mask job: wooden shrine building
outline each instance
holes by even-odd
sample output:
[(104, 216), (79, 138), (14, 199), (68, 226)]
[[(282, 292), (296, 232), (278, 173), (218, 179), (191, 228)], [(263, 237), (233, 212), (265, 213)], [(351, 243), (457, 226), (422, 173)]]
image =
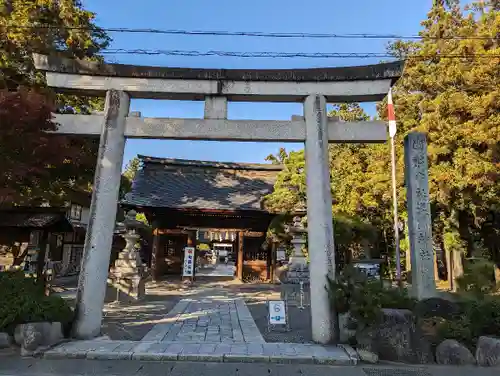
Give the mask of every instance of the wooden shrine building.
[[(265, 241), (268, 227), (274, 216), (263, 208), (263, 197), (272, 192), (277, 175), (283, 166), (266, 164), (226, 163), (203, 161), (158, 158), (139, 156), (142, 163), (134, 181), (131, 191), (122, 203), (124, 208), (144, 212), (153, 229), (153, 245), (149, 262), (155, 279), (167, 274), (182, 275), (184, 247), (188, 246), (197, 247), (195, 275), (205, 275), (204, 270), (214, 270), (219, 263), (221, 268), (234, 268), (230, 275), (243, 280), (252, 278), (267, 279), (273, 274), (271, 246)], [(218, 247), (225, 250), (216, 251)]]

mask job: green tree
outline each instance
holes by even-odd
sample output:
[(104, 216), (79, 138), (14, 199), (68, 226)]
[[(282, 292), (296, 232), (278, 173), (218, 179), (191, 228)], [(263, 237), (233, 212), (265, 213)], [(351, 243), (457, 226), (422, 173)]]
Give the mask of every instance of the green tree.
[(133, 157), (126, 166), (124, 171), (122, 174), (121, 184), (120, 191), (120, 196), (124, 199), (125, 194), (131, 191), (133, 182), (137, 173), (141, 167), (141, 160), (137, 157)]
[[(393, 89), (399, 130), (396, 136), (398, 204), (402, 219), (407, 217), (404, 186), (403, 139), (408, 132), (420, 131), (428, 134), (429, 174), (434, 243), (436, 250), (443, 249), (440, 259), (448, 265), (448, 275), (454, 279), (462, 274), (462, 256), (482, 252), (500, 262), (500, 42), (500, 3), (496, 1), (475, 2), (461, 8), (458, 1), (435, 1), (422, 25), (421, 41), (396, 41), (387, 48), (394, 56), (407, 59), (404, 74)], [(330, 145), (330, 160), (334, 217), (342, 214), (375, 226), (387, 235), (386, 244), (392, 244), (392, 206), (390, 168), (390, 156), (388, 145)], [(280, 210), (292, 208), (300, 201), (305, 202), (304, 153), (300, 151), (274, 157), (285, 163), (285, 169), (277, 181), (274, 193), (265, 201)], [(331, 115), (347, 120), (367, 119), (354, 105), (341, 105), (335, 107)], [(378, 105), (379, 118), (386, 119), (386, 101)]]
[[(137, 173), (141, 167), (141, 160), (137, 157), (133, 157), (126, 166), (124, 171), (122, 174), (121, 178), (120, 195), (121, 199), (124, 199), (126, 194), (132, 190), (132, 185), (134, 180)], [(149, 226), (149, 224), (145, 215), (143, 212), (138, 212), (136, 216), (136, 220), (140, 221)]]
[[(405, 74), (397, 83), (394, 96), (399, 129), (398, 144), (402, 146), (402, 138), (408, 131), (421, 131), (427, 133), (429, 145), (429, 174), (434, 226), (442, 228), (440, 243), (445, 248), (448, 258), (454, 260), (453, 267), (448, 267), (448, 273), (457, 278), (462, 272), (461, 263), (462, 256), (474, 254), (480, 242), (492, 256), (498, 257), (498, 231), (492, 234), (491, 218), (497, 218), (500, 211), (500, 99), (500, 49), (498, 36), (500, 32), (500, 10), (498, 1), (488, 1), (474, 2), (463, 8), (455, 1), (435, 1), (423, 25), (422, 40), (414, 43), (397, 42), (389, 47), (396, 55), (407, 55)], [(462, 57), (449, 59), (449, 55)], [(461, 36), (469, 39), (460, 39), (455, 36)], [(383, 104), (380, 109), (385, 113)]]
[[(97, 53), (109, 44), (109, 40), (104, 31), (93, 24), (94, 14), (83, 9), (81, 2), (77, 0), (10, 0), (3, 2), (0, 8), (0, 88), (4, 93), (30, 88), (30, 90), (10, 97), (9, 102), (13, 107), (3, 107), (4, 119), (11, 119), (0, 127), (1, 158), (12, 163), (2, 165), (10, 168), (19, 159), (24, 164), (26, 173), (36, 169), (39, 173), (32, 177), (27, 173), (23, 178), (18, 171), (9, 170), (5, 175), (16, 175), (18, 179), (3, 178), (1, 187), (4, 204), (28, 204), (35, 205), (46, 203), (57, 205), (69, 199), (68, 195), (76, 190), (90, 190), (92, 182), (99, 141), (80, 137), (58, 136), (54, 135), (41, 137), (40, 132), (44, 130), (45, 122), (40, 122), (39, 132), (29, 132), (33, 125), (11, 120), (20, 112), (14, 107), (38, 102), (37, 94), (50, 96), (50, 92), (45, 86), (44, 76), (35, 70), (31, 53), (59, 54), (65, 56), (86, 59), (101, 59)], [(56, 109), (61, 112), (89, 113), (94, 109), (102, 109), (103, 100), (57, 94), (54, 98)], [(40, 143), (39, 148), (34, 151), (26, 147), (20, 148), (8, 142), (14, 130), (28, 143)], [(34, 152), (48, 156), (45, 161), (38, 158), (32, 158), (30, 167), (30, 155)], [(36, 96), (33, 100), (28, 99), (30, 95)], [(30, 106), (30, 111), (38, 111)], [(37, 138), (30, 141), (28, 137)]]
[[(377, 241), (378, 231), (367, 218), (376, 215), (363, 210), (362, 200), (370, 201), (365, 192), (371, 192), (373, 188), (369, 182), (361, 188), (358, 183), (362, 181), (362, 176), (370, 167), (369, 163), (365, 163), (364, 159), (372, 157), (365, 150), (369, 146), (361, 145), (337, 144), (329, 146), (335, 235), (338, 254), (348, 259), (373, 247)], [(305, 159), (304, 150), (288, 152), (282, 148), (277, 155), (268, 156), (267, 160), (284, 165), (284, 169), (278, 176), (275, 186), (274, 192), (265, 198), (265, 205), (271, 210), (283, 213), (291, 213), (306, 206), (306, 192)], [(342, 121), (363, 121), (370, 118), (357, 103), (334, 105), (328, 116), (337, 117)], [(371, 208), (377, 205), (370, 202), (364, 205)]]

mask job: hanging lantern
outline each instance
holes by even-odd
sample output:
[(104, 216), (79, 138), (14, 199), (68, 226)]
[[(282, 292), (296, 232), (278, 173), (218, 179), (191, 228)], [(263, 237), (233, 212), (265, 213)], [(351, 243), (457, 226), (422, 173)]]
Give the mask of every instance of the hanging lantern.
[(236, 237), (236, 236), (235, 232), (231, 232), (231, 241), (234, 242)]

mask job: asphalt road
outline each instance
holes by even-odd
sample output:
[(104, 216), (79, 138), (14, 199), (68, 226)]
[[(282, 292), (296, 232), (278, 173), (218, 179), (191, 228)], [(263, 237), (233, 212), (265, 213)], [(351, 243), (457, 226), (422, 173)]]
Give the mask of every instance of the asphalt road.
[(0, 356), (0, 376), (91, 376), (223, 376), (347, 376), (448, 376), (452, 374), (456, 376), (499, 376), (500, 368), (429, 366), (372, 365), (354, 366), (332, 366), (277, 364), (225, 363), (167, 362), (113, 361), (96, 361), (72, 359), (58, 360), (50, 360), (27, 358), (20, 358), (16, 356)]
[(297, 375), (306, 376), (323, 376), (327, 375), (352, 376), (366, 376), (360, 368), (350, 367), (334, 367), (310, 365), (292, 365), (237, 363), (212, 363), (190, 362), (164, 362), (116, 361), (96, 361), (73, 359), (59, 360), (0, 358), (0, 376), (64, 376), (81, 376), (86, 375), (105, 376), (276, 376), (293, 376)]

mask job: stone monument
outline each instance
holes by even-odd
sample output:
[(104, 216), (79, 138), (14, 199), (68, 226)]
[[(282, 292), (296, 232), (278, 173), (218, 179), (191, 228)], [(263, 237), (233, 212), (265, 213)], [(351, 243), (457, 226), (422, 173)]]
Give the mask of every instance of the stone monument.
[(407, 135), (404, 140), (405, 158), (405, 176), (407, 193), (408, 217), (408, 231), (409, 235), (412, 273), (411, 274), (411, 292), (418, 300), (429, 298), (435, 296), (434, 261), (432, 242), (431, 210), (430, 209), (428, 175), (427, 150), (427, 142), (425, 133), (412, 132)]
[(286, 226), (285, 231), (292, 236), (291, 243), (293, 247), (293, 254), (290, 258), (288, 268), (281, 278), (282, 287), (281, 292), (281, 298), (288, 301), (293, 300), (300, 308), (304, 308), (304, 305), (309, 305), (310, 297), (310, 274), (307, 260), (303, 252), (303, 248), (306, 243), (305, 235), (308, 231), (303, 224), (300, 216), (293, 217), (293, 226)]
[(110, 272), (110, 279), (112, 284), (117, 290), (117, 301), (134, 301), (141, 300), (145, 295), (146, 266), (142, 264), (141, 257), (136, 245), (140, 238), (137, 229), (142, 226), (141, 222), (136, 220), (136, 212), (132, 210), (127, 213), (124, 223), (126, 229), (125, 234), (122, 235), (126, 242), (125, 248), (119, 254), (114, 266)]

